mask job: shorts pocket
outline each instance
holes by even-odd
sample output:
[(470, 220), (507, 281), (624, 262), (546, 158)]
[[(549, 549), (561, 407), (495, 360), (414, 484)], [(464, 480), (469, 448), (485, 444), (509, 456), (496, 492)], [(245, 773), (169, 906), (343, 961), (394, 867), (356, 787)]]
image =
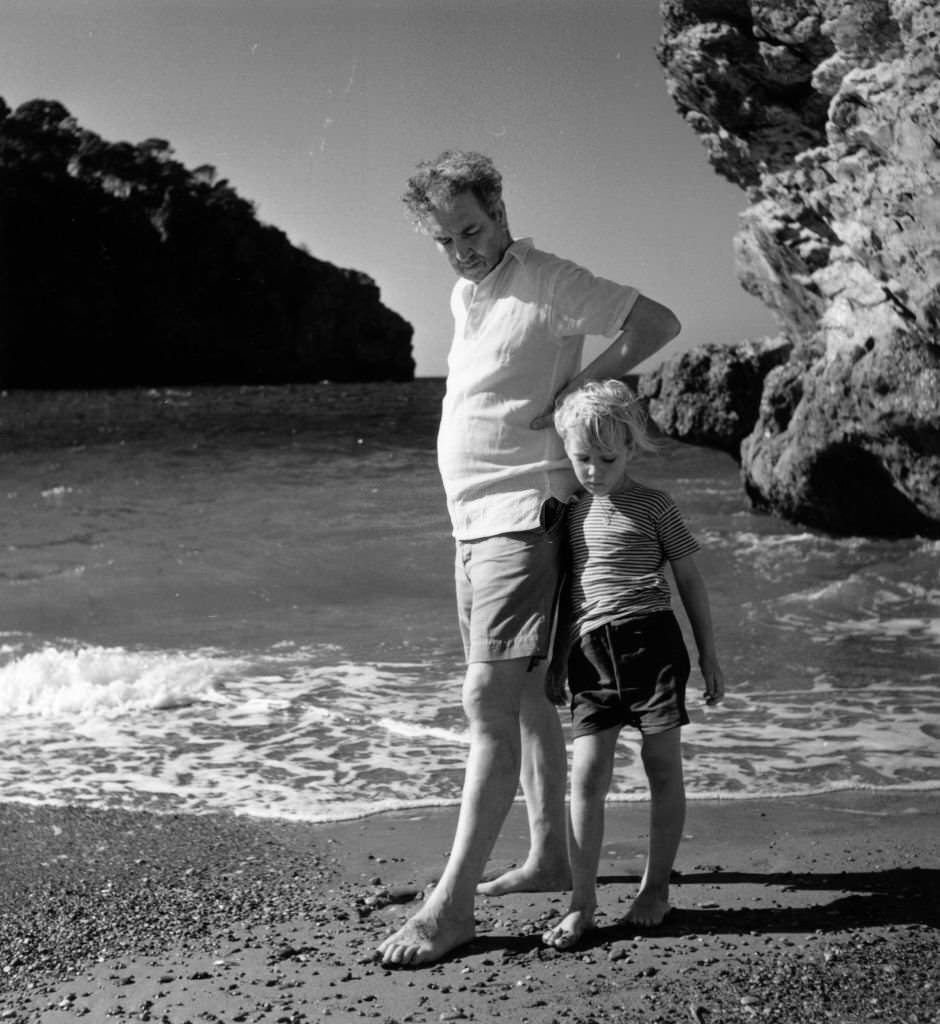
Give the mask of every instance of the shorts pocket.
[(547, 533), (551, 533), (558, 529), (564, 522), (568, 505), (554, 497), (550, 497), (541, 504), (539, 516), (540, 527)]

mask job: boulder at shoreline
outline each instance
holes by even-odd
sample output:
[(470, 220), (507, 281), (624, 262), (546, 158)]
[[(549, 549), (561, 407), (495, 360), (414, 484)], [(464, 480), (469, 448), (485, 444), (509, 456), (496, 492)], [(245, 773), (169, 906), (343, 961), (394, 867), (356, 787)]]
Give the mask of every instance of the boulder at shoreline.
[(660, 431), (681, 441), (725, 450), (739, 462), (741, 442), (752, 430), (757, 420), (765, 378), (770, 370), (786, 361), (793, 347), (783, 338), (770, 338), (759, 342), (747, 341), (737, 345), (712, 344), (700, 346), (663, 363), (639, 379), (638, 395), (647, 401), (648, 414)]

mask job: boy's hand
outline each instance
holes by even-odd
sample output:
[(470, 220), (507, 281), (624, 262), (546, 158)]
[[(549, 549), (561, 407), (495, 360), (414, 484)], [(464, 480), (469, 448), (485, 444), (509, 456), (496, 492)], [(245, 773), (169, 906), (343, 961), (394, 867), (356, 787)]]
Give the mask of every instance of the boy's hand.
[[(556, 706), (562, 706), (567, 703), (566, 690), (568, 659), (572, 643), (570, 619), (571, 615), (570, 602), (570, 575), (566, 569), (559, 584), (560, 590), (556, 621), (554, 625), (552, 644), (544, 681), (544, 691), (549, 701)], [(567, 514), (566, 506), (562, 506), (561, 515)]]
[(725, 684), (722, 670), (715, 657), (703, 658), (700, 662), (700, 667), (705, 683), (705, 689), (703, 695), (706, 704), (712, 707), (722, 700), (725, 694)]
[(556, 664), (556, 659), (551, 660), (546, 671), (544, 686), (544, 691), (547, 698), (551, 703), (557, 706), (563, 706), (566, 702), (566, 669)]

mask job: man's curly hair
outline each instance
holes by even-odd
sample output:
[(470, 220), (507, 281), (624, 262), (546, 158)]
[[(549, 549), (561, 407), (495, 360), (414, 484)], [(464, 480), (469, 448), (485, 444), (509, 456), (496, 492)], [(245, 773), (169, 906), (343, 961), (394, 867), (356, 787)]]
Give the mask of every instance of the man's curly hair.
[(502, 197), (502, 177), (489, 157), (477, 152), (457, 150), (445, 150), (434, 160), (420, 163), (416, 173), (408, 180), (408, 187), (402, 198), (407, 213), (417, 227), (424, 228), (426, 215), (435, 207), (448, 205), (459, 193), (471, 192), (488, 215), (493, 216)]

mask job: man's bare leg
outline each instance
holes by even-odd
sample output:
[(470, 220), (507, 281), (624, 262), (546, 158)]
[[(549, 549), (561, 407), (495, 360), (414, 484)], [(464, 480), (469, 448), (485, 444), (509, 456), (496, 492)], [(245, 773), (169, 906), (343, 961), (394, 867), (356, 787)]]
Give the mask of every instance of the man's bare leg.
[(498, 896), (513, 892), (560, 891), (569, 888), (571, 881), (567, 844), (567, 824), (565, 808), (567, 757), (558, 711), (544, 695), (544, 667), (537, 667), (529, 674), (534, 677), (535, 685), (524, 688), (520, 713), (522, 748), (522, 787), (526, 802), (530, 836), (530, 850), (523, 864), (479, 885), (476, 891), (482, 895)]
[(670, 879), (684, 826), (686, 806), (679, 727), (662, 733), (643, 737), (642, 757), (650, 788), (650, 830), (647, 863), (639, 891), (623, 921), (645, 927), (654, 927), (660, 924), (671, 909), (669, 901)]
[(459, 817), (451, 853), (443, 875), (419, 911), (377, 948), (385, 965), (416, 965), (434, 962), (475, 937), (474, 902), (475, 889), (518, 788), (520, 765), (520, 706), (524, 689), (536, 687), (541, 697), (541, 677), (532, 680), (525, 658), (508, 661), (470, 664), (464, 685), (464, 707), (469, 723), (470, 743)]

